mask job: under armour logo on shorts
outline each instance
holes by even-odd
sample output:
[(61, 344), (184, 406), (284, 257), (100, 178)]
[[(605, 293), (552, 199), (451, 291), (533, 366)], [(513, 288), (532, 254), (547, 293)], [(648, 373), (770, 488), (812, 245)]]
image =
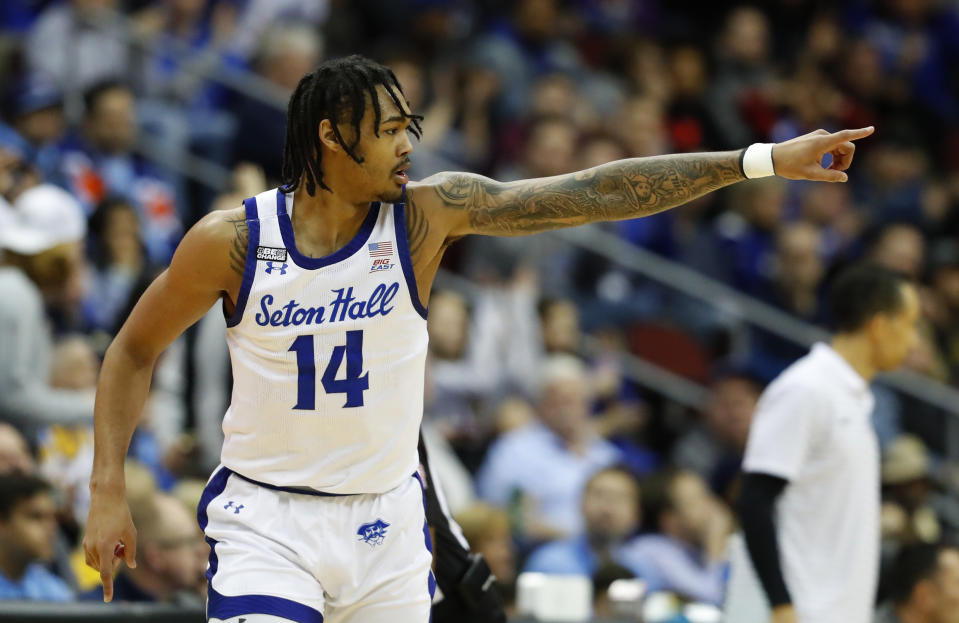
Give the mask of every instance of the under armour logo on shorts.
[(224, 509), (227, 510), (233, 508), (235, 513), (235, 514), (239, 514), (240, 510), (245, 506), (241, 504), (234, 507), (234, 503), (231, 499), (228, 503), (228, 504), (224, 506)]

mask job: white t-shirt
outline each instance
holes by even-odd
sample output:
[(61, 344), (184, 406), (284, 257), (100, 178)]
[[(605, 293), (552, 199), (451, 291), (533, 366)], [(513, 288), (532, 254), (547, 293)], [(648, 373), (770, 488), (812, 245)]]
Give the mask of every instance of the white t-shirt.
[(869, 623), (878, 579), (880, 537), (879, 532), (880, 486), (878, 441), (871, 422), (874, 401), (866, 381), (829, 345), (820, 343), (778, 377), (761, 395), (750, 431), (743, 466), (745, 472), (770, 474), (790, 481), (776, 504), (776, 529), (784, 578), (801, 623)]

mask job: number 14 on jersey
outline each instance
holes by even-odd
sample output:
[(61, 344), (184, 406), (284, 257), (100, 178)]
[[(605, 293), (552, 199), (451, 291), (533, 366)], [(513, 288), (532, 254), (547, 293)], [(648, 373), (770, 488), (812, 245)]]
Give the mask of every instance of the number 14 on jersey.
[[(347, 398), (343, 408), (364, 407), (364, 392), (369, 389), (368, 372), (362, 372), (363, 364), (363, 330), (346, 331), (346, 345), (334, 347), (328, 364), (321, 378), (323, 389), (328, 394), (344, 393)], [(316, 397), (316, 361), (314, 335), (301, 335), (295, 339), (288, 351), (296, 353), (298, 376), (297, 403), (292, 409), (303, 410), (314, 410)], [(346, 360), (346, 374), (344, 379), (336, 379), (337, 374), (343, 364), (344, 356)]]

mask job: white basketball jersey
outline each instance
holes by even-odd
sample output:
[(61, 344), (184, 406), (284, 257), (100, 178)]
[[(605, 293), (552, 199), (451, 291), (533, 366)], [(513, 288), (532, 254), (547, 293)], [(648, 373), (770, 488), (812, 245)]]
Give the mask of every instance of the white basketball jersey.
[(244, 202), (250, 235), (244, 276), (235, 311), (227, 321), (227, 337), (232, 363), (234, 385), (231, 404), (224, 418), (222, 464), (244, 477), (274, 486), (305, 487), (333, 494), (383, 493), (409, 479), (418, 466), (417, 441), (422, 414), (427, 346), (426, 312), (419, 300), (405, 230), (404, 204), (373, 204), (358, 233), (345, 247), (324, 258), (310, 258), (296, 251), (291, 218), (294, 195), (272, 189)]

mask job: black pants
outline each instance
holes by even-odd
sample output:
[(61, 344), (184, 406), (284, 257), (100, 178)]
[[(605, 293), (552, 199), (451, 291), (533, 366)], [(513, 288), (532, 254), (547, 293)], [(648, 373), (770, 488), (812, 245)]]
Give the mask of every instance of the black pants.
[(434, 536), (435, 578), (444, 598), (433, 608), (433, 622), (438, 623), (505, 623), (506, 618), (501, 597), (498, 593), (485, 562), (480, 556), (472, 554), (453, 530), (454, 521), (437, 494), (438, 484), (433, 476), (421, 433), (419, 443), (419, 454), (425, 477), (426, 503), (426, 518)]

